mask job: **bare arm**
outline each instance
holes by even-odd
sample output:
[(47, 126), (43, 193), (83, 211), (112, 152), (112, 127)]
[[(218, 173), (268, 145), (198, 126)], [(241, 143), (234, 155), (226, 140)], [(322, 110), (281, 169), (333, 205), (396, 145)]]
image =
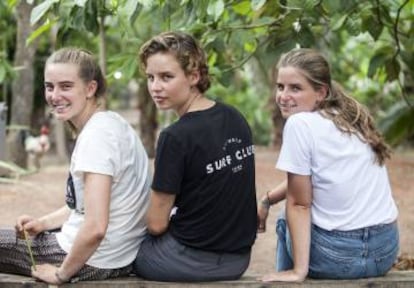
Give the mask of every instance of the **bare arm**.
[(270, 206), (279, 202), (285, 199), (286, 198), (287, 190), (287, 180), (284, 180), (284, 181), (274, 188), (266, 193), (267, 194), (263, 196), (259, 202), (258, 209), (258, 233), (262, 233), (266, 231), (266, 223), (269, 212), (269, 210)]
[(150, 234), (155, 235), (159, 235), (164, 233), (168, 228), (171, 211), (173, 207), (175, 200), (176, 196), (173, 194), (169, 194), (153, 190), (151, 194), (150, 204), (149, 208), (147, 212), (147, 228)]
[(294, 266), (292, 270), (279, 272), (264, 276), (262, 280), (266, 282), (275, 281), (302, 282), (306, 278), (309, 266), (311, 231), (311, 214), (312, 192), (312, 188), (310, 176), (305, 176), (288, 173), (288, 187), (286, 209), (287, 221), (292, 241), (292, 249)]
[[(99, 246), (106, 233), (109, 220), (109, 212), (112, 177), (107, 175), (89, 173), (85, 173), (84, 178), (85, 183), (84, 192), (84, 197), (85, 219), (76, 236), (75, 240), (71, 249), (59, 269), (49, 264), (39, 265), (37, 271), (33, 271), (33, 276), (49, 283), (58, 284), (63, 280), (68, 280), (80, 270)], [(58, 276), (55, 275), (58, 271)]]
[(282, 182), (277, 186), (276, 187), (269, 191), (268, 195), (270, 204), (271, 205), (275, 204), (285, 199), (287, 194), (288, 186), (288, 182), (289, 181), (285, 180)]
[(22, 215), (18, 217), (15, 227), (16, 233), (21, 234), (25, 229), (32, 237), (42, 232), (53, 229), (60, 228), (69, 216), (70, 210), (66, 205), (51, 213), (37, 219), (31, 216), (27, 215)]
[(293, 260), (294, 264), (293, 273), (298, 277), (297, 281), (303, 281), (307, 275), (309, 266), (310, 245), (311, 223), (312, 186), (310, 176), (304, 176), (288, 173), (288, 187), (286, 213), (287, 213), (287, 222), (289, 227), (289, 231), (291, 235), (292, 243)]

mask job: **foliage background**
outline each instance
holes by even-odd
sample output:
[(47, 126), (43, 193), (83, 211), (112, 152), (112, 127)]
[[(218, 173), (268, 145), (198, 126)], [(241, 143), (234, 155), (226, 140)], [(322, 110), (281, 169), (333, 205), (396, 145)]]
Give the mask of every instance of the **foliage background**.
[(414, 26), (414, 0), (242, 0), (238, 1), (210, 0), (69, 0), (6, 0), (0, 4), (0, 85), (0, 101), (6, 101), (9, 107), (22, 96), (12, 91), (12, 84), (20, 79), (21, 67), (16, 67), (16, 49), (18, 40), (14, 36), (19, 27), (16, 16), (24, 3), (30, 8), (31, 34), (25, 41), (26, 48), (36, 44), (34, 67), (35, 81), (23, 85), (31, 85), (35, 91), (30, 123), (14, 123), (12, 115), (18, 113), (17, 108), (9, 109), (8, 126), (21, 125), (37, 130), (43, 118), (48, 118), (43, 98), (43, 64), (47, 56), (54, 50), (64, 46), (81, 46), (96, 53), (107, 76), (111, 89), (106, 103), (110, 109), (127, 108), (136, 108), (140, 111), (139, 130), (150, 153), (154, 143), (157, 129), (174, 120), (174, 116), (156, 111), (145, 88), (145, 80), (136, 60), (139, 47), (153, 35), (165, 30), (181, 30), (192, 34), (197, 37), (207, 52), (214, 85), (208, 92), (209, 97), (234, 105), (244, 114), (252, 127), (256, 144), (267, 145), (276, 145), (280, 143), (280, 133), (283, 121), (275, 108), (272, 92), (274, 65), (281, 53), (296, 47), (311, 47), (321, 50), (330, 60), (334, 78), (370, 109), (391, 145), (412, 145), (414, 141), (414, 70)]

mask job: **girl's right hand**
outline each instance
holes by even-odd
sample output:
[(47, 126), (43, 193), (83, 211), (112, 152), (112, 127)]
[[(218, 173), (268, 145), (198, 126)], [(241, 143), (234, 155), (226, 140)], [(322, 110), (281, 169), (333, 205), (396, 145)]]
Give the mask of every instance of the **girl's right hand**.
[(44, 231), (42, 223), (39, 220), (28, 215), (22, 215), (17, 218), (17, 219), (15, 227), (16, 233), (20, 238), (24, 238), (24, 230), (28, 232), (30, 236), (35, 236), (40, 233)]

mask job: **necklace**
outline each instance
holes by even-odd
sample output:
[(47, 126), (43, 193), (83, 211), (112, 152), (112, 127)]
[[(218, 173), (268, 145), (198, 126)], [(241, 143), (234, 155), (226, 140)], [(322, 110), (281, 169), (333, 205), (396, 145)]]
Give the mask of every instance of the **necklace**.
[(190, 110), (192, 106), (195, 102), (195, 100), (199, 98), (201, 94), (197, 94), (189, 103), (187, 107), (180, 116), (182, 116), (187, 113), (191, 111)]

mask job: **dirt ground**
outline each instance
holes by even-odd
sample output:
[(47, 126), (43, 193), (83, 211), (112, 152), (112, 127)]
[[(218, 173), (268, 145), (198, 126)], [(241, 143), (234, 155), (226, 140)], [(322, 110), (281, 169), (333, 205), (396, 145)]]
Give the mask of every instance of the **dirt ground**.
[[(68, 168), (67, 163), (56, 163), (52, 154), (41, 160), (43, 164), (40, 172), (20, 178), (15, 184), (0, 184), (0, 227), (12, 227), (17, 216), (24, 214), (39, 216), (63, 205), (65, 184)], [(414, 256), (414, 180), (414, 150), (394, 153), (392, 160), (387, 163), (393, 191), (399, 210), (399, 225), (401, 233), (401, 255)], [(268, 220), (266, 233), (258, 235), (253, 250), (252, 260), (248, 270), (249, 273), (259, 275), (272, 271), (274, 266), (276, 239), (275, 232), (275, 220), (282, 204), (272, 207)], [(256, 171), (257, 193), (259, 198), (268, 190), (279, 183), (283, 177), (282, 172), (276, 171), (274, 167), (278, 152), (267, 148), (259, 147), (256, 151)]]

